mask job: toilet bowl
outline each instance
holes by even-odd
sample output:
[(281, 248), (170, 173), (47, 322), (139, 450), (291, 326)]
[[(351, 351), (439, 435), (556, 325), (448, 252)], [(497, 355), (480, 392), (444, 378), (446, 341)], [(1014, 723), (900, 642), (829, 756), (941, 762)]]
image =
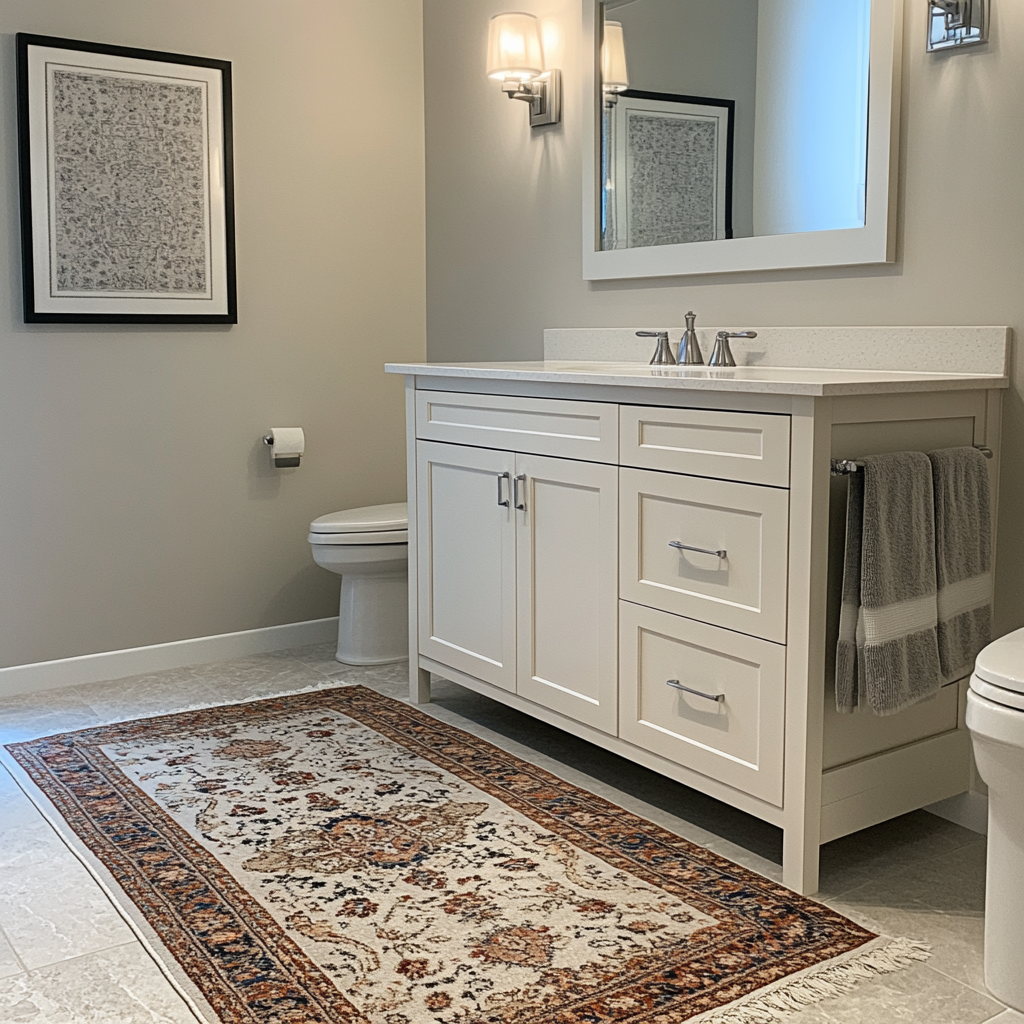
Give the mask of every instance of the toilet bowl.
[(967, 699), (966, 724), (971, 734), (978, 771), (988, 787), (989, 812), (985, 930), (985, 983), (995, 997), (1014, 1008), (1024, 1012), (1024, 628), (993, 642), (978, 656)]
[(352, 665), (374, 665), (400, 661), (408, 657), (408, 505), (403, 502), (347, 510), (322, 516), (312, 521), (308, 538), (315, 563), (341, 576), (337, 661)]

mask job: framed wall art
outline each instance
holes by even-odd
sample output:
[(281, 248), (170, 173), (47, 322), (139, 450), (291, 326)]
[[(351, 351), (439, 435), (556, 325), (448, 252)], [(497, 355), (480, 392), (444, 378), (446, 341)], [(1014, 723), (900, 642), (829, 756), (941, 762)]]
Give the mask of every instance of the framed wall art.
[(17, 34), (18, 103), (25, 321), (49, 323), (236, 323), (230, 62), (44, 36)]

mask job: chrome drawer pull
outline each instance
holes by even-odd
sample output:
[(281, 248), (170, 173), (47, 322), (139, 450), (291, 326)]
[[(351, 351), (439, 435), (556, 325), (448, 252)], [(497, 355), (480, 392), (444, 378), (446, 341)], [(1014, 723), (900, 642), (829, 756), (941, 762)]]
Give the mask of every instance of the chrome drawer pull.
[[(513, 481), (514, 487), (514, 506), (516, 510), (526, 511), (526, 503), (525, 499), (526, 483), (527, 479), (525, 474), (516, 475)], [(523, 496), (520, 498), (520, 484), (522, 484), (523, 490)]]
[(510, 506), (510, 501), (507, 496), (507, 492), (503, 487), (503, 483), (509, 482), (511, 477), (509, 472), (505, 472), (497, 476), (498, 499), (497, 504), (507, 508)]
[(678, 541), (670, 541), (668, 546), (683, 551), (690, 551), (712, 555), (716, 555), (719, 559), (726, 559), (727, 553), (726, 549), (714, 550), (701, 548), (684, 544)]
[(725, 693), (713, 694), (708, 694), (686, 686), (674, 679), (666, 680), (667, 685), (678, 690), (719, 703), (725, 702)]

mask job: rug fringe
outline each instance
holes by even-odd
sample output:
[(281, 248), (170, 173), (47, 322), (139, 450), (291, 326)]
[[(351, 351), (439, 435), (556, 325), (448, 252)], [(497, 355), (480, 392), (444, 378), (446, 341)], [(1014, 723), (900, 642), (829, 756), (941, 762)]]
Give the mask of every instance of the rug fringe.
[(785, 979), (724, 1006), (693, 1018), (692, 1024), (776, 1024), (787, 1016), (829, 999), (849, 993), (861, 982), (901, 970), (928, 959), (932, 948), (925, 943), (905, 938), (888, 939), (880, 938), (848, 954)]

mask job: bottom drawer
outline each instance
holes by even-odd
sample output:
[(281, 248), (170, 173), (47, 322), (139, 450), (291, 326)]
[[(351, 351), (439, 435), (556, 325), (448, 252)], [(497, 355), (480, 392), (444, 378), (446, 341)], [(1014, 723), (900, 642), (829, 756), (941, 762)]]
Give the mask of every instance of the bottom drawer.
[(619, 732), (620, 738), (773, 804), (783, 806), (785, 646), (628, 602), (620, 602), (620, 671)]

